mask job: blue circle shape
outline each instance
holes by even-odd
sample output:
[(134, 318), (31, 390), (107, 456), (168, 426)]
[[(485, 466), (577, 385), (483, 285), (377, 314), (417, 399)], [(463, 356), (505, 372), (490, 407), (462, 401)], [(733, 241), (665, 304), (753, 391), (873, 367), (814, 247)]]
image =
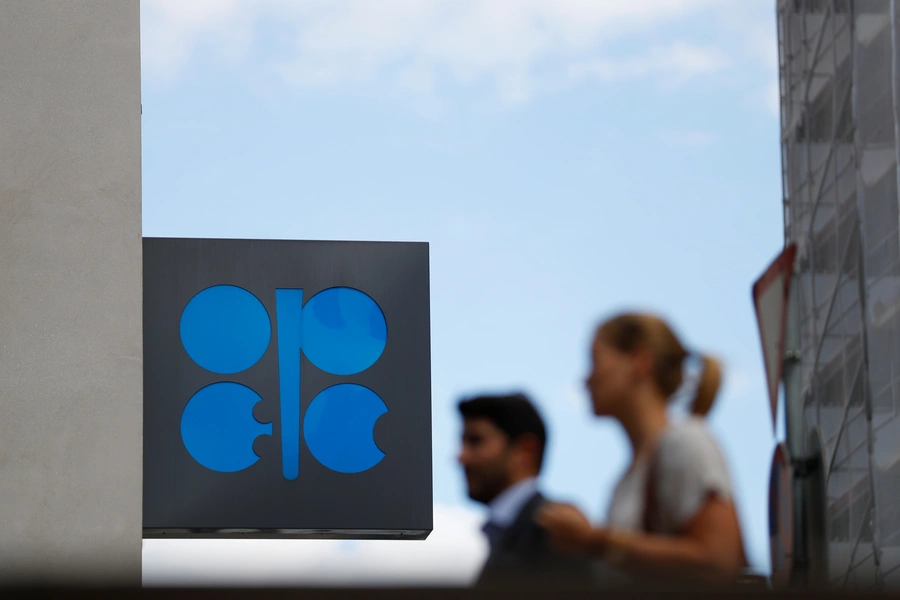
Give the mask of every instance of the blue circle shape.
[(203, 388), (190, 399), (183, 412), (181, 422), (181, 434), (184, 445), (190, 455), (201, 465), (211, 470), (221, 472), (236, 472), (252, 466), (259, 458), (253, 450), (253, 443), (260, 435), (272, 435), (272, 423), (264, 424), (258, 422), (253, 415), (253, 408), (262, 398), (249, 387), (231, 382), (218, 382)]
[(350, 474), (368, 470), (380, 462), (385, 455), (374, 442), (374, 427), (377, 420), (389, 410), (382, 399), (370, 389), (356, 384), (338, 384), (325, 389), (314, 398), (304, 417), (304, 436), (309, 450), (320, 463), (333, 471)]
[(303, 310), (303, 350), (309, 360), (322, 371), (337, 375), (351, 375), (366, 370), (379, 359), (386, 345), (387, 325), (383, 312), (373, 299), (361, 291), (346, 287), (335, 287), (321, 291), (309, 300)]
[(180, 333), (183, 346), (191, 359), (206, 370), (220, 374), (233, 374), (246, 370), (258, 362), (268, 347), (271, 335), (271, 323), (266, 309), (257, 297), (240, 287), (229, 285), (218, 285), (199, 292), (188, 302), (181, 316)]

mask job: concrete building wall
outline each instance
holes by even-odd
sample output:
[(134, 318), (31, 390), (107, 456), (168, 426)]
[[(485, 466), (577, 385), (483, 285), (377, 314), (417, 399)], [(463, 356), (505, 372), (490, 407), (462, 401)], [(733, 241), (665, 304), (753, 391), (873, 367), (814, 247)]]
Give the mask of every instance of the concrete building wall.
[(62, 578), (98, 577), (111, 582), (140, 585), (141, 568), (142, 400), (140, 24), (138, 0), (0, 0), (0, 581), (34, 572)]

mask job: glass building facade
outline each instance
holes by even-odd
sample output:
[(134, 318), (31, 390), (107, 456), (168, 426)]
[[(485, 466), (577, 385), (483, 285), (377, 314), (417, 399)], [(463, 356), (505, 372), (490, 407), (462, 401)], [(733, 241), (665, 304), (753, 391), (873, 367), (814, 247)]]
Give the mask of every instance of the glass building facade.
[(898, 194), (900, 151), (899, 0), (777, 0), (781, 112), (781, 130), (785, 241), (798, 243), (798, 283), (806, 443), (822, 445), (824, 528), (817, 540), (822, 571), (832, 585), (861, 589), (879, 586), (900, 587), (900, 249), (900, 200)]

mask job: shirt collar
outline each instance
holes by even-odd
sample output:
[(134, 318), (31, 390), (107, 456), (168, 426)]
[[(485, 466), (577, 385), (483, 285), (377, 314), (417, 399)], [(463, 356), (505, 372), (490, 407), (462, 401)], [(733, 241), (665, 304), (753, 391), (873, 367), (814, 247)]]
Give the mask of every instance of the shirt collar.
[(502, 527), (508, 527), (518, 515), (524, 505), (537, 491), (537, 478), (529, 477), (514, 484), (497, 496), (489, 505), (489, 514), (488, 521)]

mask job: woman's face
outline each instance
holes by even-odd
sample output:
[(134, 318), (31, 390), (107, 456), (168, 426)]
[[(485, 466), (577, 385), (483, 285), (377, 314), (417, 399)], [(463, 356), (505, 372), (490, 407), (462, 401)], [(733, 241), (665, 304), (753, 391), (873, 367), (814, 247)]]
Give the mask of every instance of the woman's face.
[(633, 387), (634, 360), (630, 355), (619, 351), (607, 343), (598, 335), (595, 339), (592, 346), (592, 371), (585, 382), (591, 397), (594, 414), (598, 416), (618, 416), (621, 407), (629, 400)]

